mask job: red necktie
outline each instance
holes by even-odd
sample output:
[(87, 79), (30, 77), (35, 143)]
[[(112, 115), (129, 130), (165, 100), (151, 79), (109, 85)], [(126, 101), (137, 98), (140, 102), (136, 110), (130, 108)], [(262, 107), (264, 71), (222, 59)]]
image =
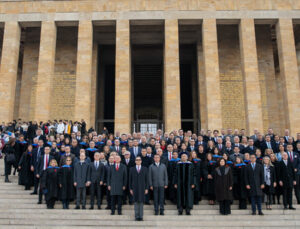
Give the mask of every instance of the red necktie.
[(119, 169), (119, 165), (117, 163), (116, 167), (116, 171), (120, 170)]

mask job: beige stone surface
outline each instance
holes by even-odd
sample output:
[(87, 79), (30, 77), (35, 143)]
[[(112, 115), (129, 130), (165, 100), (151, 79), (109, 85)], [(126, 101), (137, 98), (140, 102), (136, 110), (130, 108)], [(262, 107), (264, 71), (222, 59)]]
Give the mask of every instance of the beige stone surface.
[(164, 65), (164, 105), (163, 103), (164, 111), (164, 118), (165, 124), (164, 131), (169, 132), (181, 128), (181, 118), (180, 95), (180, 85), (179, 62), (179, 51), (178, 28), (178, 20), (165, 20), (165, 30)]
[(300, 92), (298, 71), (295, 44), (294, 38), (293, 25), (292, 20), (288, 19), (284, 19), (280, 18), (276, 26), (277, 39), (278, 51), (280, 67), (280, 77), (283, 83), (284, 100), (285, 104), (284, 109), (285, 109), (286, 127), (290, 129), (292, 135), (294, 135), (300, 131)]
[(0, 75), (0, 105), (1, 109), (0, 116), (0, 120), (5, 122), (12, 121), (13, 117), (14, 108), (15, 100), (15, 94), (16, 84), (18, 69), (19, 51), (20, 43), (20, 27), (18, 22), (7, 22), (5, 25), (3, 41), (2, 54), (1, 60)]
[(216, 19), (203, 19), (202, 30), (203, 51), (204, 67), (205, 77), (204, 84), (205, 82), (206, 100), (206, 113), (207, 129), (213, 130), (222, 128), (222, 111), (221, 100), (220, 83), (219, 66), (218, 45), (217, 34)]
[(83, 119), (87, 122), (87, 127), (89, 127), (90, 123), (91, 116), (90, 112), (91, 104), (91, 98), (92, 76), (92, 61), (93, 53), (92, 55), (93, 47), (93, 26), (91, 21), (79, 21), (78, 36), (77, 60), (76, 77), (76, 84), (75, 107), (75, 120), (79, 120)]
[(253, 129), (258, 129), (259, 131), (263, 131), (262, 106), (261, 100), (262, 100), (260, 88), (258, 70), (257, 55), (256, 42), (254, 20), (252, 19), (241, 19), (239, 26), (239, 36), (242, 67), (243, 75), (244, 79), (245, 95), (246, 117), (247, 133), (251, 134)]
[(119, 131), (122, 133), (126, 133), (131, 132), (131, 67), (130, 44), (130, 27), (129, 20), (117, 20), (116, 27), (116, 54), (115, 77), (115, 132)]
[(41, 27), (41, 33), (39, 54), (38, 69), (36, 90), (34, 107), (35, 105), (35, 111), (34, 120), (39, 121), (45, 121), (49, 120), (50, 116), (51, 107), (50, 102), (51, 104), (51, 93), (52, 85), (51, 87), (53, 77), (55, 60), (56, 38), (56, 26), (54, 21), (43, 21)]

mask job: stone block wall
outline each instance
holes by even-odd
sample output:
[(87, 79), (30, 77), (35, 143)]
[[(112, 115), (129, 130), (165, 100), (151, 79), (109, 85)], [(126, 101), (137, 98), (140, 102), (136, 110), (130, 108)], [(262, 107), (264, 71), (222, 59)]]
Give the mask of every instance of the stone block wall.
[[(244, 88), (243, 77), (241, 69), (241, 62), (239, 42), (239, 38), (238, 25), (218, 25), (217, 28), (218, 39), (219, 59), (220, 76), (221, 98), (222, 109), (223, 123), (223, 128), (246, 128), (245, 107)], [(210, 93), (215, 93), (212, 91), (208, 93), (208, 97)]]

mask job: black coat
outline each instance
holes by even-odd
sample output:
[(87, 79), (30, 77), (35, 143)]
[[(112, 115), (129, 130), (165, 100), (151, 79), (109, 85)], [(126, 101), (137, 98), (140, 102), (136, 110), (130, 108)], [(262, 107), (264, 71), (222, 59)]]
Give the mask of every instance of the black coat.
[(59, 171), (59, 183), (62, 187), (60, 189), (60, 196), (61, 200), (73, 200), (75, 196), (74, 185), (74, 171), (73, 167), (70, 167), (66, 165), (64, 166), (62, 166)]
[(116, 170), (116, 166), (114, 165), (110, 166), (110, 169), (108, 170), (107, 185), (110, 186), (111, 186), (110, 194), (113, 195), (123, 195), (123, 186), (125, 186), (126, 188), (127, 182), (127, 170), (125, 166), (121, 163), (120, 163), (118, 171)]
[(34, 179), (34, 175), (32, 171), (31, 170), (31, 163), (32, 153), (30, 153), (24, 152), (21, 157), (20, 162), (19, 160), (19, 165), (21, 168), (19, 172), (19, 185), (27, 185), (32, 186), (33, 184)]
[(251, 164), (251, 163), (247, 165), (245, 171), (245, 183), (246, 185), (250, 185), (250, 189), (249, 194), (251, 196), (262, 196), (263, 194), (261, 187), (264, 183), (264, 170), (262, 165), (258, 163), (256, 163), (254, 171)]
[(146, 157), (141, 156), (142, 162), (142, 166), (144, 166), (148, 168), (153, 162), (153, 158), (152, 157), (144, 156)]
[(99, 184), (102, 180), (102, 182), (104, 181), (105, 169), (103, 164), (99, 161), (99, 165), (97, 170), (96, 168), (95, 165), (95, 162), (91, 162), (89, 167), (90, 169), (90, 178), (89, 180), (93, 183), (97, 183)]
[(58, 177), (59, 167), (51, 167), (51, 166), (47, 168), (43, 173), (41, 184), (42, 189), (46, 196), (46, 200), (49, 200), (53, 198), (58, 199), (59, 191), (59, 186)]
[(269, 194), (273, 194), (275, 193), (274, 182), (276, 182), (276, 176), (275, 167), (273, 166), (269, 166), (270, 172), (270, 185), (268, 190), (266, 187), (266, 182), (265, 184), (265, 188), (264, 191), (263, 189), (264, 193)]
[(130, 168), (129, 177), (129, 186), (130, 190), (133, 190), (133, 198), (134, 202), (144, 202), (145, 200), (145, 190), (148, 189), (148, 170), (146, 167), (142, 166), (141, 167), (140, 171), (138, 174), (136, 167), (134, 167)]
[(215, 169), (214, 174), (214, 185), (216, 197), (216, 201), (231, 200), (233, 199), (232, 194), (232, 190), (228, 189), (231, 187), (233, 187), (233, 183), (232, 172), (230, 167), (224, 167), (224, 173), (223, 176), (219, 167)]
[(192, 162), (194, 166), (195, 180), (195, 189), (196, 191), (200, 191), (201, 194), (202, 186), (202, 182), (201, 182), (205, 176), (206, 175), (207, 177), (206, 170), (204, 170), (203, 162), (200, 160), (193, 160)]
[(292, 163), (288, 159), (287, 167), (285, 164), (283, 160), (279, 162), (279, 181), (282, 181), (283, 183), (283, 188), (288, 188), (288, 187), (292, 188), (293, 186), (293, 181), (297, 180), (296, 179), (296, 176), (294, 171), (294, 167)]
[(246, 164), (235, 164), (232, 171), (233, 175), (233, 195), (234, 199), (240, 200), (241, 199), (246, 199), (247, 197), (247, 193), (245, 181), (245, 174)]
[(212, 175), (213, 176), (214, 171), (216, 167), (217, 162), (205, 162), (204, 165), (205, 173), (206, 175), (203, 180), (203, 194), (211, 197), (215, 194), (214, 187), (214, 183), (213, 179), (208, 179), (207, 177), (208, 175)]
[[(194, 167), (192, 163), (190, 162), (185, 163), (179, 162), (178, 163), (176, 167), (176, 171), (174, 177), (174, 182), (177, 186), (177, 208), (183, 208), (183, 209), (187, 208), (192, 209), (193, 207), (193, 203), (194, 199), (193, 195), (194, 190), (190, 187), (195, 184), (195, 178)], [(182, 175), (185, 174), (185, 176)]]

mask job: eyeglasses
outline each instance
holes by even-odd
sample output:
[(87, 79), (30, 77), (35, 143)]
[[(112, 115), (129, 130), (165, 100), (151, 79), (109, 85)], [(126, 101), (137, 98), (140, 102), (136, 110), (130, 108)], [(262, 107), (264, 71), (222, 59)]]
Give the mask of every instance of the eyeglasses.
[(136, 161), (141, 161), (141, 159), (136, 159)]
[(65, 160), (68, 161), (72, 161), (70, 160)]

